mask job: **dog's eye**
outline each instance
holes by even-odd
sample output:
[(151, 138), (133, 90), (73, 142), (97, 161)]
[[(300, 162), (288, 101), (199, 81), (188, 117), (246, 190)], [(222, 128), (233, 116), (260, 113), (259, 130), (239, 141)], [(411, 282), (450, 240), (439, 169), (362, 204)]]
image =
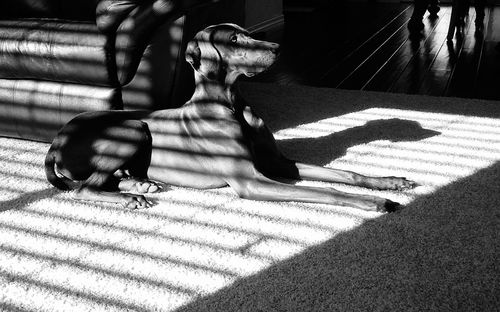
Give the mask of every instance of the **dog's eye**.
[(235, 43), (237, 43), (237, 37), (238, 36), (234, 35), (230, 37), (230, 42), (234, 44)]

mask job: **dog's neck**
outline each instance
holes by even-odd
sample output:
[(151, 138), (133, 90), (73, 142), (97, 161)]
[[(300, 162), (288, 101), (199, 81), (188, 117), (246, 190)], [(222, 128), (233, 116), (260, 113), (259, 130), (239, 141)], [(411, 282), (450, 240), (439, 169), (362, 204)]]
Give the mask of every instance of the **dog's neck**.
[(209, 102), (216, 103), (226, 106), (234, 110), (238, 99), (238, 92), (235, 83), (238, 76), (234, 75), (228, 75), (219, 81), (215, 80), (211, 80), (198, 73), (195, 73), (195, 89), (190, 101), (192, 103), (205, 103)]

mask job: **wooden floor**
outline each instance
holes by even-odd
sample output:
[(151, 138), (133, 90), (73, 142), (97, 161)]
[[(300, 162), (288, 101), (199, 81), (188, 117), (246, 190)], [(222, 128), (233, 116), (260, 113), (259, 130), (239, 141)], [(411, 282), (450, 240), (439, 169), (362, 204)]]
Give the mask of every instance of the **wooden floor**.
[(409, 4), (397, 3), (372, 3), (349, 3), (330, 5), (290, 5), (285, 7), (285, 25), (281, 28), (264, 34), (268, 40), (279, 41), (283, 47), (282, 57), (273, 68), (259, 77), (260, 81), (273, 82), (289, 85), (300, 84), (323, 87), (445, 96), (451, 96), (500, 100), (500, 52), (494, 48), (500, 40), (500, 7), (487, 7), (483, 32), (477, 32), (474, 24), (475, 12), (472, 8), (461, 38), (455, 38), (450, 44), (446, 39), (451, 10), (451, 6), (441, 6), (438, 19), (431, 19), (426, 15), (423, 20), (425, 28), (420, 37), (410, 38), (406, 25), (414, 8)]

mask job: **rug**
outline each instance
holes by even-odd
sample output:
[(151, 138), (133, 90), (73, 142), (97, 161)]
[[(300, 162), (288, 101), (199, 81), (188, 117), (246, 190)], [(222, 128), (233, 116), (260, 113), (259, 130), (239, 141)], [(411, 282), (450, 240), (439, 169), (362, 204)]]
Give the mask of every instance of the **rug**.
[(72, 201), (70, 193), (56, 190), (45, 180), (43, 162), (49, 144), (0, 137), (0, 311), (484, 311), (495, 311), (500, 305), (500, 239), (500, 103), (486, 101), (250, 83), (245, 83), (240, 86), (246, 99), (268, 124), (285, 154), (301, 161), (379, 176), (405, 176), (420, 185), (411, 191), (374, 191), (356, 187), (316, 182), (298, 182), (303, 185), (332, 187), (354, 193), (379, 195), (404, 204), (406, 209), (390, 214), (362, 211), (346, 207), (316, 204), (260, 202), (240, 199), (228, 188), (201, 191), (171, 186), (160, 193), (149, 195), (157, 204), (149, 209), (130, 211), (113, 204), (99, 204)]

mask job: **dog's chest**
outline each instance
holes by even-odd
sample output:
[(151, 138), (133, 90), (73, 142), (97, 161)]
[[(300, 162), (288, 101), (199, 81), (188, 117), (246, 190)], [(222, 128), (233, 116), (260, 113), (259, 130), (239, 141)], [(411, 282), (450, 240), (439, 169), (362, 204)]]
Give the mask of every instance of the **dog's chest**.
[(146, 120), (153, 139), (153, 148), (166, 148), (189, 151), (200, 151), (212, 152), (214, 148), (227, 146), (233, 143), (241, 141), (243, 134), (241, 126), (233, 115), (232, 111), (224, 107), (214, 107), (208, 106), (200, 108), (194, 105), (175, 110), (170, 110), (151, 115), (152, 118)]
[(152, 149), (150, 169), (148, 173), (151, 177), (164, 181), (181, 172), (185, 172), (184, 177), (189, 173), (201, 173), (216, 172), (232, 166), (235, 160), (249, 157), (248, 150), (244, 144), (242, 129), (240, 125), (229, 110), (214, 110), (185, 108), (160, 116), (154, 116), (146, 121), (152, 136)]

